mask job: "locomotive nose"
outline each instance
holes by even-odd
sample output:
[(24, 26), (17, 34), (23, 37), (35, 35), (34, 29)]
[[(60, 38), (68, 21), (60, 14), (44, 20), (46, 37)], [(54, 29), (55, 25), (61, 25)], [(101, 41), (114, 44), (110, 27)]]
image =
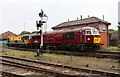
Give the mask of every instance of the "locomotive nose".
[(101, 42), (101, 38), (97, 36), (94, 36), (94, 43), (95, 43), (98, 44), (96, 43), (100, 44)]

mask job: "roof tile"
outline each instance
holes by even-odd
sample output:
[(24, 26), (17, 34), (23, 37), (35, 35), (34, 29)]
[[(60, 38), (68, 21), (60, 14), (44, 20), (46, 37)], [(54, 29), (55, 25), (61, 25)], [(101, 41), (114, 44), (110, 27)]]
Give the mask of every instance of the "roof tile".
[(101, 22), (105, 23), (110, 25), (110, 23), (101, 19), (100, 19), (96, 17), (91, 17), (83, 19), (79, 20), (76, 20), (64, 22), (57, 25), (53, 27), (52, 28), (52, 29), (60, 27), (68, 26), (77, 25), (90, 23)]

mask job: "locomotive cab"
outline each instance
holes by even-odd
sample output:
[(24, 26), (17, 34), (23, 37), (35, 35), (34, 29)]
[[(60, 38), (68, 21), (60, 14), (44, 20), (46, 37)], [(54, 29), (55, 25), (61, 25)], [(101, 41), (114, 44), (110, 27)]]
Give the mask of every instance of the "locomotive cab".
[[(100, 49), (101, 38), (100, 38), (100, 34), (99, 31), (96, 29), (95, 28), (91, 28), (91, 27), (84, 27), (81, 33), (81, 42), (86, 45), (84, 45), (85, 47), (84, 49), (87, 49), (90, 48), (90, 49)], [(87, 48), (86, 48), (87, 47)]]
[(92, 29), (90, 30), (86, 30), (86, 35), (85, 33), (86, 37), (86, 43), (95, 43), (93, 44), (97, 43), (96, 44), (98, 43), (98, 45), (101, 41), (100, 35), (98, 30), (96, 29)]
[(23, 42), (22, 47), (28, 47), (29, 41), (29, 37), (31, 36), (27, 35), (23, 35), (23, 41), (22, 39)]

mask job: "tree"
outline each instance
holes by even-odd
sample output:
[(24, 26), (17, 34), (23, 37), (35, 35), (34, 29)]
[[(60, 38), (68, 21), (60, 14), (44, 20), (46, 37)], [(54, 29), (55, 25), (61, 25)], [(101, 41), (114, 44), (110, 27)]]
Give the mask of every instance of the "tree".
[(120, 22), (118, 22), (119, 27), (118, 25), (117, 28), (118, 26), (118, 31), (120, 34)]
[(120, 33), (120, 28), (118, 28), (118, 32)]
[(40, 31), (34, 31), (30, 34), (36, 34)]
[(18, 35), (30, 34), (30, 32), (28, 31), (23, 31)]

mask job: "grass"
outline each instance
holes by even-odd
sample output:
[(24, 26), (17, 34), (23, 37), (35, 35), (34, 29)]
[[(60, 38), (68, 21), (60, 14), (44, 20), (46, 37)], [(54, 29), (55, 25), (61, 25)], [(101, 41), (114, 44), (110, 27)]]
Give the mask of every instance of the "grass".
[(2, 55), (7, 55), (15, 57), (24, 58), (32, 58), (30, 57), (36, 55), (36, 53), (32, 52), (22, 51), (16, 50), (6, 49), (5, 52), (2, 52)]
[(0, 52), (1, 53), (3, 54), (1, 55), (7, 55), (15, 57), (24, 58), (35, 60), (38, 60), (48, 62), (59, 63), (68, 65), (82, 68), (89, 68), (103, 70), (116, 71), (114, 70), (115, 68), (118, 69), (119, 65), (118, 67), (119, 63), (118, 64), (117, 60), (109, 59), (101, 59), (89, 57), (72, 56), (59, 55), (53, 54), (47, 54), (47, 53), (40, 56), (41, 57), (36, 57), (36, 53), (34, 52), (21, 51), (17, 50), (6, 49), (4, 52)]
[(103, 48), (104, 50), (113, 51), (120, 51), (120, 47), (114, 46), (111, 46)]

